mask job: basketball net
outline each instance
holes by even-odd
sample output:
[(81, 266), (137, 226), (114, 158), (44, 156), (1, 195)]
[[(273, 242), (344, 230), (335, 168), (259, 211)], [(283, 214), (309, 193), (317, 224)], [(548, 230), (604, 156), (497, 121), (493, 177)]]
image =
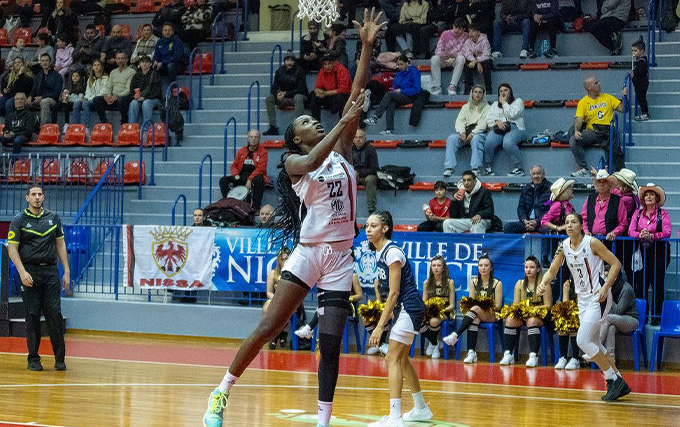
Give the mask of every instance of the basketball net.
[(303, 19), (307, 18), (311, 21), (314, 21), (323, 24), (324, 26), (329, 27), (339, 18), (339, 14), (337, 8), (336, 0), (299, 0), (299, 5), (298, 18)]

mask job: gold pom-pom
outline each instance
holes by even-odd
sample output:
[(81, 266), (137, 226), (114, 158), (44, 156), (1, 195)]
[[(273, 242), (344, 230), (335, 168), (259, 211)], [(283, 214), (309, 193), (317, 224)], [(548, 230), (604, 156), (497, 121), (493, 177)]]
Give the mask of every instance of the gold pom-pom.
[(522, 302), (510, 305), (504, 305), (500, 312), (500, 317), (505, 319), (510, 318), (521, 320), (524, 320), (524, 308)]
[(367, 328), (371, 327), (375, 327), (380, 319), (384, 308), (384, 303), (376, 300), (370, 300), (365, 304), (361, 304), (358, 309), (359, 313), (363, 319), (364, 323)]
[(461, 312), (464, 314), (468, 312), (471, 308), (475, 306), (479, 306), (482, 310), (486, 311), (495, 309), (495, 303), (494, 298), (486, 296), (477, 296), (475, 297), (462, 297), (460, 304)]
[(425, 316), (427, 319), (436, 318), (444, 318), (445, 314), (444, 310), (447, 304), (447, 303), (443, 298), (439, 297), (433, 297), (425, 301)]
[(548, 308), (546, 307), (542, 307), (530, 306), (528, 310), (527, 311), (527, 319), (532, 317), (536, 317), (541, 319), (545, 318), (548, 312)]
[(577, 332), (580, 325), (578, 307), (576, 301), (566, 301), (554, 304), (551, 310), (556, 332), (561, 335), (566, 335)]

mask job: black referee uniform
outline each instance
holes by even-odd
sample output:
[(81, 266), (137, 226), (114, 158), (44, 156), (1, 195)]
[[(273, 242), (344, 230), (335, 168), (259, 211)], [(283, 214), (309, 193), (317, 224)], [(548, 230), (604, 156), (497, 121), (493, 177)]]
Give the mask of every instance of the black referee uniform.
[(8, 235), (8, 243), (18, 246), (19, 257), (26, 271), (32, 276), (33, 283), (31, 287), (21, 285), (21, 293), (25, 308), (28, 355), (28, 370), (42, 370), (38, 353), (41, 336), (40, 319), (42, 311), (48, 325), (50, 338), (55, 358), (55, 369), (64, 370), (65, 349), (63, 325), (63, 319), (60, 306), (61, 281), (57, 265), (57, 239), (64, 239), (64, 234), (61, 221), (57, 214), (41, 209), (37, 216), (27, 208), (15, 217), (11, 223)]

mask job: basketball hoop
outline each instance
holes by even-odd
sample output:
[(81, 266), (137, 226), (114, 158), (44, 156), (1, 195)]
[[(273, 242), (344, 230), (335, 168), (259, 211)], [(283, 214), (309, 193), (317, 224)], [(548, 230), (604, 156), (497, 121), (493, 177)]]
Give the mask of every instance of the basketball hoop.
[(312, 21), (320, 23), (329, 28), (339, 17), (336, 0), (300, 0), (299, 5), (298, 18), (303, 19), (307, 18)]

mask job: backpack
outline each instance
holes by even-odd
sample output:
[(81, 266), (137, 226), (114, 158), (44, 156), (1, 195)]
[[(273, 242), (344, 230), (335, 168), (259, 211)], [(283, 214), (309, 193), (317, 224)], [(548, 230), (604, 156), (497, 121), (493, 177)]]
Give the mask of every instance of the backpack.
[(396, 194), (396, 190), (401, 189), (407, 189), (413, 184), (415, 175), (411, 173), (411, 167), (391, 165), (385, 165), (377, 171), (378, 182), (379, 188), (386, 189), (394, 189)]
[(166, 100), (166, 104), (165, 108), (168, 119), (168, 127), (170, 131), (177, 133), (183, 132), (184, 118), (180, 110), (178, 103), (177, 98), (172, 96)]

